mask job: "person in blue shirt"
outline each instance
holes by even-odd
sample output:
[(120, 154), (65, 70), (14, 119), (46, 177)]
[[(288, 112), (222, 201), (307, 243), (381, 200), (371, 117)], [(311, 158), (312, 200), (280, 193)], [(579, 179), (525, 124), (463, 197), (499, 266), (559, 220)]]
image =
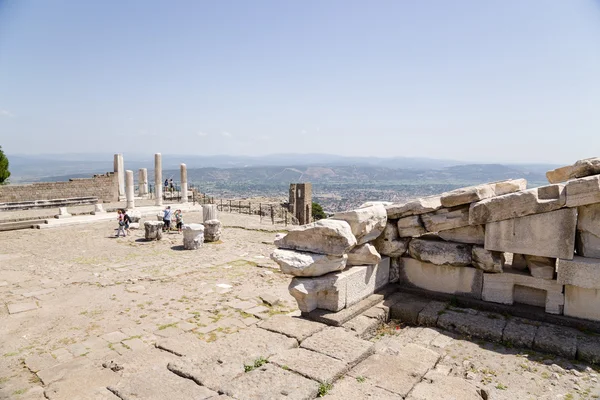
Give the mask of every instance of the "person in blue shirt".
[(164, 224), (163, 229), (168, 232), (169, 232), (171, 224), (172, 215), (172, 211), (170, 206), (167, 206), (165, 210), (164, 209), (163, 220)]

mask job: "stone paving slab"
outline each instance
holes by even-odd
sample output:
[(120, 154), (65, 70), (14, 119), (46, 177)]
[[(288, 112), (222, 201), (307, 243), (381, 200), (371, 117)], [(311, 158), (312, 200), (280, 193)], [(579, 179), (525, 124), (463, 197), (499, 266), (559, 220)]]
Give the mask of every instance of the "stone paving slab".
[[(121, 400), (116, 395), (111, 392), (105, 387), (93, 387), (83, 388), (79, 386), (73, 386), (71, 382), (58, 382), (51, 385), (47, 389), (43, 391), (43, 396), (39, 399), (58, 400), (92, 399), (95, 400)], [(29, 394), (30, 390), (26, 393)]]
[(418, 383), (428, 370), (434, 367), (440, 356), (424, 347), (416, 346), (418, 351), (413, 350), (397, 355), (379, 354), (375, 354), (363, 361), (350, 371), (348, 375), (354, 378), (366, 378), (368, 382), (378, 387), (392, 392), (404, 397), (411, 391), (414, 385)]
[(534, 340), (539, 324), (535, 324), (534, 322), (518, 318), (510, 318), (505, 326), (502, 337), (502, 342), (508, 344), (518, 347), (531, 348), (533, 345)]
[(182, 378), (172, 373), (162, 366), (158, 366), (154, 368), (131, 376), (123, 377), (118, 383), (108, 386), (108, 389), (123, 400), (143, 399), (146, 400), (201, 399), (207, 399), (219, 394), (197, 384), (191, 380)]
[(23, 303), (15, 303), (9, 304), (7, 305), (9, 314), (15, 314), (28, 311), (34, 310), (38, 308), (36, 303), (34, 302), (25, 302)]
[(342, 325), (343, 328), (354, 333), (358, 337), (367, 340), (376, 335), (376, 333), (378, 328), (383, 324), (382, 320), (375, 318), (370, 318), (363, 315), (359, 315)]
[(244, 373), (244, 363), (241, 359), (236, 361), (229, 359), (225, 361), (209, 357), (202, 359), (197, 358), (191, 359), (183, 356), (180, 360), (176, 360), (168, 363), (167, 369), (178, 376), (192, 380), (197, 384), (205, 386), (212, 390), (220, 392), (226, 384), (236, 377)]
[(301, 347), (324, 354), (342, 361), (350, 365), (354, 365), (370, 355), (373, 351), (373, 343), (357, 338), (351, 333), (342, 328), (328, 327), (303, 341)]
[(117, 343), (127, 338), (128, 336), (123, 333), (119, 331), (114, 331), (100, 336), (101, 338), (110, 343)]
[(283, 352), (269, 358), (269, 362), (274, 364), (284, 369), (293, 371), (301, 375), (318, 382), (333, 382), (345, 373), (348, 369), (348, 365), (344, 362), (320, 353), (299, 348), (295, 348)]
[(403, 398), (399, 395), (376, 386), (371, 383), (370, 379), (361, 376), (356, 378), (348, 376), (345, 377), (337, 381), (334, 385), (333, 389), (326, 394), (326, 399), (331, 400), (371, 399), (376, 400), (400, 400)]
[(232, 397), (242, 399), (267, 399), (306, 400), (316, 398), (319, 387), (319, 383), (273, 365), (268, 364), (249, 372), (241, 375), (234, 379), (225, 386), (223, 392)]
[(56, 365), (59, 363), (56, 359), (47, 353), (43, 354), (34, 354), (28, 357), (24, 361), (26, 366), (34, 373), (43, 370), (47, 369)]
[(420, 298), (404, 293), (398, 293), (390, 298), (390, 302), (394, 302), (390, 306), (390, 318), (393, 319), (400, 320), (411, 325), (418, 325), (418, 317), (421, 311), (429, 304), (429, 300)]
[(596, 364), (600, 364), (600, 336), (596, 335), (579, 335), (577, 342), (577, 359), (587, 362)]
[(52, 288), (47, 288), (49, 289), (44, 289), (26, 293), (23, 293), (22, 296), (27, 298), (34, 297), (38, 298), (37, 297), (52, 293), (53, 292), (56, 290)]
[(538, 328), (533, 344), (534, 349), (559, 355), (571, 359), (575, 358), (577, 347), (577, 338), (580, 333), (575, 329), (553, 325), (543, 325)]
[(479, 393), (477, 393), (477, 388), (466, 380), (456, 377), (443, 377), (445, 378), (431, 382), (423, 381), (417, 384), (405, 400), (429, 400), (433, 399), (456, 400), (483, 400)]
[(363, 312), (362, 315), (371, 318), (375, 318), (380, 320), (386, 322), (389, 320), (389, 308), (385, 307), (381, 307), (383, 306), (383, 302), (382, 302), (371, 308)]
[(266, 330), (278, 333), (294, 338), (300, 342), (301, 342), (308, 337), (320, 331), (326, 327), (326, 325), (313, 321), (301, 318), (297, 318), (284, 315), (276, 315), (261, 323), (259, 327)]
[(439, 316), (437, 324), (441, 328), (471, 336), (481, 338), (492, 341), (500, 342), (502, 339), (502, 333), (506, 323), (504, 316), (498, 314), (482, 312), (474, 315), (466, 312), (460, 312), (448, 310)]
[(437, 326), (437, 322), (440, 315), (448, 308), (449, 302), (434, 301), (430, 301), (421, 311), (418, 315), (417, 324), (421, 326), (428, 326), (432, 327)]

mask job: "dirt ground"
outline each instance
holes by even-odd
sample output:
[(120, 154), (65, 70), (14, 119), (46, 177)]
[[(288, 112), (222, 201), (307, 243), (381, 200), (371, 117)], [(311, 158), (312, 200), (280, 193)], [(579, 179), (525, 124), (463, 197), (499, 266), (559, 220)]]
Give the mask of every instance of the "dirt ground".
[[(0, 233), (0, 329), (0, 398), (23, 398), (29, 393), (35, 393), (40, 384), (33, 373), (36, 359), (51, 357), (57, 360), (82, 355), (93, 357), (95, 351), (119, 351), (105, 344), (101, 350), (88, 345), (91, 339), (119, 331), (150, 345), (156, 338), (176, 325), (181, 329), (194, 330), (201, 339), (211, 341), (258, 321), (273, 314), (296, 311), (295, 302), (286, 289), (290, 278), (279, 273), (269, 256), (276, 231), (286, 227), (260, 222), (257, 216), (222, 213), (220, 218), (225, 227), (220, 243), (207, 243), (198, 251), (182, 250), (182, 236), (172, 231), (160, 241), (145, 242), (143, 230), (133, 230), (127, 238), (114, 238), (115, 222), (106, 222), (43, 230), (20, 230)], [(260, 294), (270, 294), (282, 300), (278, 305), (270, 306), (261, 301)], [(9, 314), (7, 305), (22, 305), (36, 308), (26, 312)], [(184, 216), (186, 223), (200, 222), (200, 213), (190, 213)], [(242, 226), (246, 228), (230, 228), (226, 226)]]

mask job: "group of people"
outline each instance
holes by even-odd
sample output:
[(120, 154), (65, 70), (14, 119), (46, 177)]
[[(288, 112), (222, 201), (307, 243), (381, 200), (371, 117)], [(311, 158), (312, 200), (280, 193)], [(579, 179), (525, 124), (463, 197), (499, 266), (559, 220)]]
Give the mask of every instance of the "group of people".
[[(183, 223), (183, 215), (180, 209), (175, 210), (174, 215), (169, 205), (163, 212), (163, 231), (170, 231), (171, 227), (172, 220), (174, 219), (178, 233), (182, 233)], [(118, 223), (118, 227), (117, 232), (115, 236), (120, 237), (122, 232), (122, 236), (125, 237), (130, 233), (130, 229), (131, 219), (126, 210), (124, 209), (117, 209), (118, 217), (117, 216)]]
[(182, 211), (179, 209), (175, 210), (175, 213), (173, 214), (170, 206), (167, 206), (163, 213), (163, 220), (164, 224), (163, 226), (163, 230), (168, 232), (171, 228), (172, 219), (175, 219), (176, 226), (178, 233), (182, 233), (183, 223), (183, 218)]
[(173, 179), (172, 178), (168, 179), (165, 179), (164, 186), (165, 193), (168, 189), (169, 190), (172, 192), (174, 191), (174, 186)]
[(130, 234), (130, 227), (131, 219), (130, 217), (124, 209), (119, 209), (117, 210), (118, 216), (118, 223), (119, 223), (117, 232), (116, 237), (119, 237), (122, 232), (124, 238), (125, 236), (126, 238), (127, 234)]

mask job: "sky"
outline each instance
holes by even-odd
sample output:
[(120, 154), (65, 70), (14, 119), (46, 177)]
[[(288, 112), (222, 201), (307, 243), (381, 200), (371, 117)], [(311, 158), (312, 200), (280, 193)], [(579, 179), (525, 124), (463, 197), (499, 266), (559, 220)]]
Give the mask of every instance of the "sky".
[(0, 0), (0, 144), (7, 154), (127, 152), (136, 153), (262, 155), (276, 153), (325, 153), (354, 156), (425, 157), (481, 162), (534, 162), (571, 163), (578, 159), (600, 155), (600, 0), (368, 0), (285, 1), (252, 0), (185, 1), (119, 0), (88, 1), (60, 0)]

